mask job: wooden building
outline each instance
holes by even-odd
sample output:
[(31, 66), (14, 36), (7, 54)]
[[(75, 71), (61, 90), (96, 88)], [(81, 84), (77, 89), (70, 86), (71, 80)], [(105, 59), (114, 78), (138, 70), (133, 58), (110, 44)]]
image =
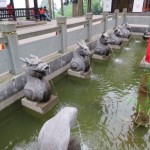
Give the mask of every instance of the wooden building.
[[(113, 13), (115, 9), (119, 9), (122, 13), (123, 8), (127, 8), (128, 12), (132, 12), (133, 8), (134, 0), (112, 0), (112, 11)], [(143, 9), (142, 10), (143, 12), (150, 11), (150, 0), (144, 0), (143, 5)]]
[[(13, 20), (16, 20), (16, 18), (21, 17), (26, 17), (26, 19), (30, 19), (30, 16), (34, 16), (37, 20), (39, 17), (39, 11), (38, 4), (38, 0), (33, 0), (34, 6), (33, 8), (30, 8), (29, 4), (29, 0), (24, 0), (25, 2), (26, 8), (14, 8), (14, 0), (9, 0), (10, 6), (11, 4), (11, 10), (10, 8), (6, 8), (0, 7), (0, 20), (3, 19), (9, 18), (13, 18)], [(11, 11), (11, 14), (7, 13)], [(0, 0), (3, 1), (7, 1), (5, 0)]]

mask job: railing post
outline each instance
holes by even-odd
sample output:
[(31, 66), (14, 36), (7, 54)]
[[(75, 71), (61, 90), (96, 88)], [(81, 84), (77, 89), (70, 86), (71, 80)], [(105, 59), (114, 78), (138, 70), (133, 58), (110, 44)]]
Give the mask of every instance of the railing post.
[(18, 38), (16, 32), (16, 25), (14, 23), (8, 22), (2, 22), (4, 23), (0, 23), (1, 31), (4, 37), (7, 37), (8, 43), (6, 45), (6, 50), (8, 50), (8, 55), (10, 62), (11, 68), (10, 73), (14, 74), (15, 75), (20, 74), (23, 70), (20, 59), (19, 58), (19, 49)]
[(61, 27), (61, 31), (57, 34), (60, 34), (61, 36), (61, 51), (59, 52), (63, 53), (67, 52), (67, 28), (66, 21), (66, 17), (62, 16), (60, 17), (59, 17), (55, 20), (57, 20), (57, 26), (60, 27)]
[(118, 19), (119, 13), (119, 9), (115, 9), (114, 13), (115, 17), (115, 29), (118, 25)]
[(91, 13), (86, 13), (86, 19), (88, 22), (87, 26), (88, 28), (88, 39), (87, 40), (88, 42), (92, 40), (92, 22), (93, 14)]
[(108, 31), (107, 30), (108, 20), (108, 13), (106, 12), (103, 13), (104, 25), (104, 32)]
[(123, 15), (124, 19), (123, 20), (123, 24), (126, 24), (127, 22), (127, 8), (123, 8)]

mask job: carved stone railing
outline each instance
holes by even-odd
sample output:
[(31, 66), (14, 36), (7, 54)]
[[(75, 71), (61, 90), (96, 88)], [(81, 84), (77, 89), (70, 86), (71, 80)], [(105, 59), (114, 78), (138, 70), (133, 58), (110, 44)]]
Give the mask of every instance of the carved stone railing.
[[(0, 63), (5, 65), (0, 65), (0, 74), (5, 72), (8, 71), (13, 74), (16, 75), (22, 72), (23, 71), (22, 66), (21, 62), (20, 64), (19, 57), (27, 57), (31, 54), (36, 55), (40, 58), (45, 57), (55, 52), (64, 53), (66, 53), (69, 46), (74, 45), (78, 41), (84, 40), (89, 42), (92, 41), (92, 37), (101, 34), (101, 33), (106, 31), (112, 29), (118, 25), (124, 23), (125, 21), (126, 14), (124, 13), (121, 14), (121, 18), (118, 11), (116, 11), (115, 15), (108, 16), (110, 15), (108, 13), (104, 13), (102, 17), (99, 17), (93, 18), (93, 15), (91, 13), (87, 13), (84, 19), (78, 22), (71, 23), (67, 24), (67, 22), (66, 17), (61, 17), (57, 18), (56, 22), (57, 24), (50, 27), (51, 26), (46, 26), (43, 28), (34, 28), (30, 31), (24, 28), (24, 30), (16, 30), (16, 27), (14, 23), (5, 22), (1, 22), (0, 27), (2, 34), (0, 38), (0, 45), (2, 42), (5, 46), (5, 47), (4, 51), (0, 51)], [(19, 17), (19, 16), (25, 16), (26, 12), (26, 8), (22, 11), (18, 9), (16, 9), (16, 11), (15, 15)], [(31, 9), (27, 10), (31, 11)], [(5, 12), (7, 12), (6, 9)]]

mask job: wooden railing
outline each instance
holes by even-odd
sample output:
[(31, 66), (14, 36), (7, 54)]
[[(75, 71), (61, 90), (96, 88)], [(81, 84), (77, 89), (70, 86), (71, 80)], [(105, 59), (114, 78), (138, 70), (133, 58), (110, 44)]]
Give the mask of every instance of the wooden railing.
[(14, 19), (20, 17), (26, 17), (30, 18), (30, 16), (35, 16), (35, 18), (38, 18), (38, 8), (37, 10), (35, 9), (34, 8), (34, 12), (36, 12), (36, 16), (33, 12), (33, 8), (27, 8), (29, 9), (23, 8), (19, 9), (0, 9), (0, 19), (13, 18)]

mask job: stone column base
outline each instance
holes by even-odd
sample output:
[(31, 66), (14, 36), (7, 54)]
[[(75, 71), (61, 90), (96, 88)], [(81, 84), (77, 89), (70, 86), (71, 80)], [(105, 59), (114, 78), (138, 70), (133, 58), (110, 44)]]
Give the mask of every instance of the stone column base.
[(109, 46), (113, 49), (121, 50), (123, 46), (123, 42), (121, 45), (111, 45)]
[(37, 112), (41, 114), (44, 114), (50, 110), (56, 105), (58, 101), (57, 100), (57, 96), (51, 95), (51, 99), (50, 97), (49, 101), (45, 102), (36, 102), (28, 100), (26, 97), (22, 99), (21, 100), (22, 105), (30, 109), (32, 109), (32, 110)]
[(145, 59), (146, 56), (144, 56), (140, 63), (140, 67), (145, 68), (146, 68), (150, 69), (150, 63), (146, 62)]
[(75, 71), (71, 70), (73, 69), (69, 69), (68, 72), (69, 75), (81, 78), (85, 79), (89, 79), (91, 75), (92, 71), (91, 67), (88, 72), (78, 71), (79, 72)]
[(102, 60), (104, 61), (110, 59), (111, 58), (111, 54), (107, 55), (109, 56), (101, 55), (93, 54), (92, 57), (93, 59)]
[[(127, 38), (122, 38), (123, 42), (129, 42), (130, 38), (129, 39)], [(130, 35), (130, 37), (131, 37), (131, 36)]]

